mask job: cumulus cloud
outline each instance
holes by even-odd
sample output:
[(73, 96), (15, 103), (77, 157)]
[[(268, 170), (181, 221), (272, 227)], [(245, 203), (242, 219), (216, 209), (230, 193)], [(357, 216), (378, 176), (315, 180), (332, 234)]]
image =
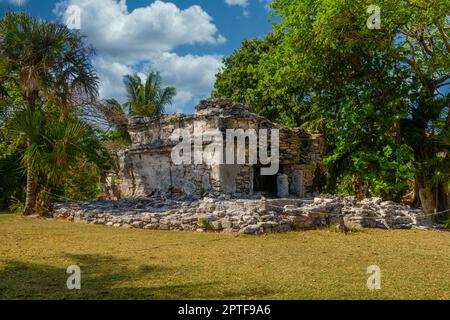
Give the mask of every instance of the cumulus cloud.
[(132, 74), (134, 71), (132, 68), (124, 64), (106, 59), (101, 56), (94, 58), (93, 64), (100, 76), (101, 80), (99, 91), (100, 96), (106, 98), (115, 98), (123, 102), (125, 95), (125, 90), (123, 82), (123, 77), (128, 74)]
[(189, 101), (197, 101), (204, 98), (205, 94), (210, 92), (215, 79), (215, 75), (221, 67), (222, 56), (216, 55), (202, 55), (204, 56), (191, 55), (179, 56), (173, 53), (166, 53), (154, 58), (147, 68), (161, 70), (161, 76), (169, 83), (180, 89), (175, 100), (175, 105), (182, 105)]
[(175, 99), (176, 104), (175, 108), (184, 107), (186, 103), (197, 97), (204, 97), (209, 94), (214, 81), (214, 75), (220, 66), (221, 57), (212, 55), (198, 56), (191, 55), (179, 56), (172, 51), (179, 46), (201, 44), (218, 45), (223, 43), (227, 40), (219, 33), (211, 17), (199, 6), (195, 5), (182, 10), (172, 3), (160, 1), (156, 1), (145, 7), (136, 8), (130, 12), (127, 6), (126, 0), (66, 0), (58, 4), (55, 9), (55, 14), (64, 21), (68, 20), (70, 13), (67, 8), (74, 5), (80, 8), (80, 19), (81, 31), (96, 48), (97, 56), (93, 62), (100, 75), (101, 83), (100, 94), (106, 98), (114, 97), (122, 101), (126, 93), (122, 81), (123, 75), (135, 72), (143, 72), (143, 68), (151, 67), (161, 72), (166, 85), (176, 86), (179, 93)]

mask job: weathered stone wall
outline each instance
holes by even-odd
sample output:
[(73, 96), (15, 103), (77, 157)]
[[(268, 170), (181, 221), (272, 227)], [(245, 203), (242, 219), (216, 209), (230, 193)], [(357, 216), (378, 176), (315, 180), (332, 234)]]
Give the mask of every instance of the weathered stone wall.
[[(207, 100), (200, 103), (197, 107), (195, 115), (185, 115), (177, 114), (155, 118), (134, 117), (130, 119), (129, 128), (132, 144), (131, 148), (125, 153), (124, 169), (122, 170), (120, 188), (123, 197), (143, 197), (161, 194), (172, 196), (183, 194), (191, 195), (198, 194), (253, 194), (255, 175), (259, 175), (259, 167), (252, 165), (225, 164), (221, 165), (194, 164), (188, 165), (175, 165), (171, 160), (171, 150), (177, 143), (171, 141), (170, 137), (175, 129), (186, 129), (190, 132), (192, 141), (194, 141), (194, 132), (206, 132), (212, 129), (218, 129), (223, 133), (225, 145), (226, 140), (225, 135), (227, 129), (256, 129), (280, 129), (280, 174), (287, 175), (289, 195), (302, 196), (313, 193), (313, 181), (323, 153), (323, 146), (320, 135), (312, 134), (300, 129), (290, 129), (275, 125), (266, 119), (253, 113), (244, 105), (224, 100)], [(273, 184), (276, 189), (276, 178), (265, 184)], [(204, 146), (208, 145), (209, 141), (203, 141)]]
[(443, 227), (432, 222), (432, 218), (419, 209), (415, 209), (388, 201), (384, 202), (378, 198), (365, 199), (360, 202), (353, 198), (325, 197), (310, 199), (291, 198), (287, 199), (269, 199), (263, 198), (233, 199), (228, 196), (222, 195), (217, 198), (210, 198), (206, 197), (198, 200), (181, 200), (153, 198), (139, 199), (124, 199), (117, 201), (80, 202), (76, 203), (55, 203), (54, 217), (67, 219), (73, 221), (119, 227), (166, 230), (238, 232), (244, 234), (252, 234), (323, 228), (338, 224), (341, 216), (347, 228), (420, 229), (438, 229)]

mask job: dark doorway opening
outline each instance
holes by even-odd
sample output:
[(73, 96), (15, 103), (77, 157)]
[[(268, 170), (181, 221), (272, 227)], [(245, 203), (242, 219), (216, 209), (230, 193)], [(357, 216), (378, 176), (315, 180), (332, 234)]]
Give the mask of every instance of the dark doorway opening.
[(253, 183), (253, 188), (254, 192), (259, 192), (264, 193), (270, 195), (276, 195), (277, 193), (277, 175), (261, 175), (261, 166), (254, 166)]

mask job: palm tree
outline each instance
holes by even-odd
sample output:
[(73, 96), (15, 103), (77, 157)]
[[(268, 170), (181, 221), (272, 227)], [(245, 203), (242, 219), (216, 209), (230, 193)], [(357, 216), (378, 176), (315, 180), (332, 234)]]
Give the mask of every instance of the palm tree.
[(145, 116), (150, 117), (163, 115), (165, 106), (172, 103), (173, 98), (176, 94), (176, 88), (172, 87), (163, 87), (160, 73), (151, 71), (149, 74), (145, 82), (136, 74), (132, 75), (128, 75), (124, 77), (124, 81), (127, 90), (128, 100), (125, 104), (131, 115)]
[(32, 110), (28, 108), (16, 111), (5, 123), (8, 143), (24, 146), (27, 138), (30, 144), (21, 148), (21, 161), (26, 167), (31, 167), (39, 186), (34, 212), (42, 215), (47, 213), (50, 209), (53, 196), (56, 192), (61, 193), (64, 184), (71, 173), (79, 171), (84, 159), (97, 165), (105, 164), (105, 159), (98, 159), (104, 156), (104, 150), (99, 141), (95, 136), (94, 130), (84, 121), (76, 117), (69, 117), (61, 121), (59, 112), (46, 111), (39, 108)]
[[(84, 45), (82, 36), (62, 25), (35, 19), (24, 13), (7, 13), (0, 21), (0, 63), (9, 67), (9, 80), (17, 84), (24, 102), (22, 106), (31, 115), (38, 109), (56, 107), (60, 109), (60, 120), (64, 121), (77, 104), (93, 100), (97, 96), (98, 78), (90, 62), (89, 58), (93, 52), (91, 48)], [(26, 197), (24, 214), (32, 214), (35, 208), (38, 190), (38, 177), (33, 170), (37, 155), (33, 154), (32, 148), (35, 143), (33, 133), (39, 132), (39, 128), (29, 127), (27, 139), (28, 150), (31, 154), (27, 156), (27, 176)], [(30, 121), (26, 124), (30, 126), (37, 125), (34, 121)]]
[(112, 128), (115, 135), (114, 140), (121, 145), (127, 145), (131, 144), (131, 138), (128, 131), (128, 120), (123, 106), (117, 100), (113, 99), (108, 99), (105, 103), (98, 106), (98, 109), (102, 115), (105, 119), (111, 129)]

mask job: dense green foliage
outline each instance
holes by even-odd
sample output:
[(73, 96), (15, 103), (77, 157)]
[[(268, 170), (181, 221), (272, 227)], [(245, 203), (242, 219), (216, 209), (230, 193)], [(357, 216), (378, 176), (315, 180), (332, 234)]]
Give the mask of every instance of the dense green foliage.
[(427, 211), (447, 209), (450, 165), (449, 63), (449, 2), (444, 0), (422, 1), (377, 1), (381, 11), (381, 29), (368, 29), (367, 22), (370, 16), (367, 9), (373, 2), (362, 0), (275, 0), (272, 4), (273, 11), (278, 18), (272, 33), (266, 39), (246, 41), (239, 50), (225, 60), (223, 70), (218, 74), (213, 95), (248, 103), (259, 113), (285, 125), (298, 126), (320, 131), (325, 137), (330, 151), (326, 159), (329, 191), (357, 194), (361, 196), (374, 195), (399, 200), (410, 190), (414, 202), (418, 200)]
[[(15, 207), (25, 199), (23, 211), (27, 214), (35, 213), (46, 214), (54, 198), (90, 199), (96, 196), (99, 191), (97, 185), (101, 172), (109, 167), (109, 155), (99, 139), (100, 134), (77, 115), (84, 105), (94, 101), (97, 94), (97, 77), (90, 63), (91, 49), (85, 45), (81, 36), (61, 25), (34, 19), (23, 13), (8, 13), (0, 21), (0, 108), (0, 166), (4, 171), (8, 165), (12, 169), (2, 175), (1, 187), (5, 192), (1, 200), (3, 206), (12, 200)], [(26, 181), (26, 192), (22, 191), (24, 181)], [(80, 184), (76, 189), (73, 184)]]
[[(2, 156), (8, 156), (11, 151), (20, 155), (20, 163), (23, 167), (31, 166), (38, 182), (39, 196), (45, 201), (53, 196), (57, 196), (61, 199), (77, 199), (81, 200), (90, 199), (100, 192), (97, 184), (100, 174), (100, 170), (108, 167), (108, 154), (101, 144), (95, 131), (84, 122), (75, 117), (69, 117), (61, 121), (59, 112), (37, 109), (33, 111), (25, 109), (14, 112), (10, 118), (6, 120), (2, 129), (5, 133), (1, 151)], [(79, 185), (74, 187), (74, 183)]]

